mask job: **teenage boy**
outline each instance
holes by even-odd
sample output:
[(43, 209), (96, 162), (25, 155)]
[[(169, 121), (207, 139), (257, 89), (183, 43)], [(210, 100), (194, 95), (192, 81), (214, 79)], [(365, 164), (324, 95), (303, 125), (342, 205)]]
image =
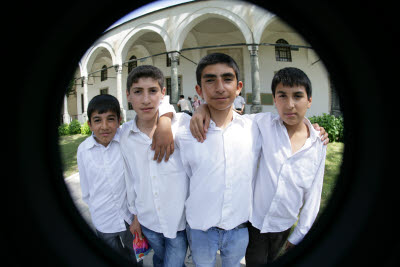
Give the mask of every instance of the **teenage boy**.
[[(246, 254), (246, 266), (254, 266), (269, 263), (275, 259), (288, 236), (293, 225), (300, 216), (299, 222), (287, 242), (286, 249), (292, 247), (301, 241), (312, 225), (318, 212), (319, 208), (323, 179), (325, 161), (327, 138), (324, 130), (321, 126), (321, 140), (315, 128), (319, 128), (318, 125), (312, 126), (305, 115), (312, 102), (312, 93), (311, 82), (304, 72), (296, 68), (284, 68), (276, 73), (273, 79), (271, 87), (275, 104), (279, 115), (270, 113), (261, 113), (249, 116), (256, 121), (262, 137), (262, 152), (254, 188), (253, 210), (250, 221), (252, 225), (249, 226), (249, 244)], [(194, 130), (199, 141), (204, 137)], [(193, 129), (203, 127), (195, 123)], [(197, 120), (199, 114), (195, 114), (193, 121)], [(199, 122), (205, 116), (205, 112), (199, 118)]]
[(251, 210), (252, 202), (252, 179), (255, 174), (257, 157), (261, 148), (258, 141), (259, 134), (256, 126), (252, 121), (237, 114), (231, 108), (235, 98), (240, 92), (243, 86), (242, 82), (238, 81), (239, 71), (237, 64), (231, 57), (220, 53), (213, 53), (202, 58), (197, 66), (196, 73), (197, 82), (196, 91), (208, 104), (212, 120), (208, 132), (208, 138), (202, 143), (197, 142), (190, 132), (190, 117), (185, 114), (186, 122), (178, 131), (175, 137), (176, 146), (180, 149), (183, 166), (190, 179), (190, 191), (186, 204), (187, 233), (193, 260), (196, 266), (214, 266), (218, 249), (219, 249), (223, 266), (240, 266), (240, 260), (244, 257), (248, 242), (248, 235), (247, 224)]
[[(159, 118), (159, 105), (165, 94), (164, 77), (162, 73), (158, 68), (148, 65), (143, 65), (132, 70), (127, 79), (127, 99), (132, 105), (136, 113), (135, 119), (124, 124), (124, 130), (121, 136), (122, 152), (125, 161), (127, 194), (129, 211), (135, 216), (130, 228), (132, 234), (136, 234), (140, 237), (144, 234), (154, 251), (153, 262), (154, 266), (177, 267), (183, 266), (188, 246), (185, 228), (186, 224), (184, 209), (184, 204), (187, 197), (188, 185), (188, 179), (181, 162), (179, 150), (177, 148), (167, 162), (156, 163), (152, 158), (154, 153), (151, 149), (152, 137), (156, 129)], [(180, 114), (176, 114), (172, 122), (172, 133), (176, 132)]]
[[(250, 220), (251, 224), (249, 228), (250, 241), (246, 254), (246, 263), (250, 266), (269, 263), (275, 259), (287, 239), (285, 248), (288, 249), (298, 244), (304, 237), (311, 227), (319, 211), (325, 164), (326, 149), (317, 132), (305, 116), (307, 110), (311, 107), (312, 99), (312, 89), (310, 80), (302, 70), (290, 67), (282, 69), (275, 74), (271, 86), (274, 101), (278, 114), (266, 113), (257, 121), (262, 137), (262, 152), (260, 164), (255, 182), (254, 191), (253, 212)], [(291, 235), (290, 233), (291, 227), (299, 220)]]
[(135, 254), (132, 247), (133, 237), (129, 230), (129, 225), (132, 221), (132, 216), (127, 207), (127, 203), (125, 183), (123, 159), (120, 151), (120, 131), (119, 126), (121, 121), (120, 112), (120, 106), (118, 100), (114, 97), (110, 95), (97, 95), (89, 102), (88, 109), (88, 124), (93, 134), (78, 146), (77, 157), (83, 201), (88, 205), (90, 212), (92, 221), (96, 229), (97, 236), (122, 255), (126, 256), (131, 261), (134, 266), (137, 266)]

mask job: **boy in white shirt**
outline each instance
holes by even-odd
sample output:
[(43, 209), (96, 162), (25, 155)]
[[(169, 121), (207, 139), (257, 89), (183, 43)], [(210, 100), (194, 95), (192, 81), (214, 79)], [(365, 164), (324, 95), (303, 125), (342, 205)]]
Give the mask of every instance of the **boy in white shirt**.
[(257, 157), (261, 148), (258, 140), (259, 134), (256, 125), (251, 121), (233, 112), (231, 108), (235, 98), (240, 92), (243, 86), (242, 82), (238, 81), (239, 71), (237, 64), (231, 57), (220, 53), (213, 53), (202, 58), (197, 66), (196, 73), (197, 80), (196, 91), (209, 105), (212, 120), (206, 141), (202, 143), (197, 142), (190, 132), (190, 116), (184, 114), (183, 125), (179, 129), (175, 137), (176, 146), (180, 149), (183, 166), (190, 179), (190, 192), (186, 204), (187, 233), (193, 260), (196, 266), (215, 266), (216, 252), (220, 251), (223, 266), (240, 266), (240, 260), (244, 257), (248, 241), (247, 223), (251, 212), (252, 196), (252, 180), (255, 174)]
[[(250, 266), (269, 263), (276, 259), (281, 248), (289, 235), (285, 248), (288, 249), (298, 244), (304, 237), (311, 227), (319, 211), (325, 164), (326, 149), (317, 132), (305, 116), (307, 109), (311, 108), (312, 98), (312, 89), (310, 80), (304, 72), (296, 68), (290, 67), (279, 70), (274, 76), (271, 87), (275, 105), (279, 115), (268, 113), (256, 120), (262, 136), (262, 154), (254, 189), (253, 213), (250, 220), (252, 224), (249, 228), (250, 241), (246, 254), (246, 263)], [(291, 228), (298, 219), (298, 223), (289, 237)]]
[[(132, 216), (127, 207), (123, 159), (120, 150), (120, 131), (119, 126), (121, 121), (119, 101), (111, 95), (97, 95), (89, 102), (88, 109), (88, 124), (93, 134), (78, 146), (77, 157), (83, 201), (88, 204), (92, 221), (96, 229), (97, 236), (122, 255), (126, 256), (130, 260), (134, 266), (138, 266), (135, 254), (132, 247), (133, 237), (129, 230), (129, 225), (132, 221)], [(122, 239), (124, 245), (120, 244)]]
[[(153, 159), (154, 153), (151, 149), (152, 137), (156, 129), (159, 116), (159, 105), (165, 94), (164, 77), (162, 73), (158, 68), (148, 65), (143, 65), (132, 70), (127, 79), (127, 99), (132, 105), (137, 115), (134, 120), (124, 124), (121, 139), (122, 146), (121, 150), (125, 161), (127, 194), (129, 211), (135, 216), (130, 228), (132, 234), (138, 234), (140, 238), (143, 232), (154, 251), (153, 262), (154, 266), (164, 266), (179, 267), (184, 265), (188, 245), (185, 228), (186, 224), (184, 209), (184, 204), (187, 197), (188, 185), (188, 179), (181, 162), (179, 149), (176, 149), (167, 162), (156, 163)], [(171, 125), (172, 133), (175, 134), (181, 114), (176, 114)]]
[[(256, 266), (269, 263), (276, 259), (290, 232), (292, 226), (297, 220), (299, 214), (299, 222), (289, 238), (285, 247), (287, 250), (300, 242), (311, 227), (317, 215), (319, 209), (324, 172), (326, 147), (328, 140), (322, 143), (326, 137), (320, 138), (317, 131), (305, 116), (306, 110), (311, 107), (312, 99), (311, 83), (306, 74), (297, 68), (284, 68), (276, 73), (272, 82), (272, 89), (275, 105), (279, 114), (265, 113), (254, 114), (250, 116), (244, 115), (254, 120), (260, 130), (262, 145), (262, 152), (254, 187), (253, 207), (249, 229), (249, 244), (246, 254), (246, 266)], [(196, 123), (194, 132), (200, 141), (203, 137), (198, 133), (200, 126)], [(202, 122), (205, 115), (203, 111), (198, 121)], [(198, 119), (198, 114), (194, 114), (194, 121)], [(321, 135), (326, 132), (322, 128)]]

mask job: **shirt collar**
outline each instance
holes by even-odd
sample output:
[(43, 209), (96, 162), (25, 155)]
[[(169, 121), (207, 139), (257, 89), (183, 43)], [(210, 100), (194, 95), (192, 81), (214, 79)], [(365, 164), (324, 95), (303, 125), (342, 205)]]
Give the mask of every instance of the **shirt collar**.
[[(310, 137), (311, 142), (314, 142), (319, 136), (319, 131), (316, 131), (311, 123), (308, 118), (304, 117), (304, 122), (307, 126), (309, 129), (310, 135), (309, 139)], [(279, 123), (282, 127), (285, 127), (283, 123), (283, 121), (278, 114), (277, 115), (273, 117), (272, 121)]]
[(305, 124), (308, 126), (310, 134), (310, 139), (313, 143), (317, 138), (320, 138), (319, 131), (315, 130), (313, 126), (309, 120), (309, 119), (305, 117), (304, 120)]
[(140, 132), (139, 128), (137, 126), (137, 116), (136, 114), (133, 120), (132, 119), (132, 124), (130, 128), (131, 133), (132, 132), (136, 132), (136, 133)]
[[(95, 139), (95, 135), (92, 131), (92, 135), (88, 138), (88, 147), (89, 149), (95, 146), (101, 146)], [(119, 142), (120, 142), (120, 128), (118, 128), (115, 135), (114, 136), (110, 143), (114, 141)]]

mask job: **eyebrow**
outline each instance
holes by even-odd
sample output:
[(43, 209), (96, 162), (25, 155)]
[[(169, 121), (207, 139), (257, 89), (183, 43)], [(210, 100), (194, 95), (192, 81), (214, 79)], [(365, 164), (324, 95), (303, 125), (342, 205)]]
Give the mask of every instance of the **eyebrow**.
[[(110, 114), (106, 116), (108, 117), (106, 118), (113, 117), (117, 117), (117, 115), (115, 114)], [(102, 117), (99, 115), (95, 115), (94, 114), (93, 119), (100, 118)]]
[[(135, 89), (138, 90), (139, 89), (140, 90), (144, 90), (144, 88), (139, 86), (135, 87), (132, 87), (131, 90)], [(154, 87), (150, 87), (147, 89), (159, 89), (159, 87), (155, 86)]]
[[(219, 76), (221, 77), (235, 77), (235, 74), (234, 74), (230, 72), (226, 72), (228, 73), (224, 73)], [(209, 74), (207, 73), (203, 75), (202, 78), (215, 78), (218, 76), (214, 74)]]
[[(301, 91), (296, 91), (292, 93), (296, 94), (305, 94), (305, 92)], [(285, 93), (287, 92), (283, 91), (280, 90), (275, 93), (277, 94), (287, 94)]]

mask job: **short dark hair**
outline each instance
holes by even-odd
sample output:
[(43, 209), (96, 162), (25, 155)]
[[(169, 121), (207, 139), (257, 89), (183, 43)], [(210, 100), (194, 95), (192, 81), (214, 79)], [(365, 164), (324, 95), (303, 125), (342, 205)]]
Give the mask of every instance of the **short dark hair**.
[(91, 99), (91, 100), (88, 105), (88, 109), (87, 111), (89, 123), (91, 121), (91, 117), (93, 113), (97, 111), (100, 114), (102, 114), (109, 111), (114, 112), (117, 114), (118, 121), (120, 118), (120, 112), (121, 114), (120, 106), (119, 102), (117, 98), (111, 95), (107, 94), (101, 94), (103, 95), (98, 95)]
[(234, 59), (228, 55), (221, 53), (212, 53), (203, 57), (199, 62), (196, 69), (196, 75), (197, 83), (200, 87), (201, 85), (201, 78), (202, 72), (207, 65), (212, 65), (220, 63), (225, 64), (232, 68), (234, 70), (236, 77), (238, 83), (239, 81), (239, 74), (240, 74), (238, 66)]
[(274, 97), (275, 97), (275, 93), (277, 85), (280, 83), (285, 86), (291, 86), (289, 87), (298, 86), (304, 86), (307, 94), (307, 97), (309, 100), (312, 95), (312, 87), (311, 82), (306, 74), (301, 70), (297, 68), (293, 67), (287, 67), (278, 71), (274, 76), (272, 80), (271, 87), (272, 92)]
[(126, 91), (127, 89), (128, 93), (133, 83), (137, 83), (140, 78), (152, 78), (157, 81), (159, 85), (161, 90), (163, 89), (164, 85), (164, 76), (161, 70), (158, 68), (154, 66), (150, 65), (140, 65), (142, 66), (135, 67), (129, 74), (127, 80), (127, 86)]
[(180, 98), (184, 98), (184, 95), (180, 95)]

